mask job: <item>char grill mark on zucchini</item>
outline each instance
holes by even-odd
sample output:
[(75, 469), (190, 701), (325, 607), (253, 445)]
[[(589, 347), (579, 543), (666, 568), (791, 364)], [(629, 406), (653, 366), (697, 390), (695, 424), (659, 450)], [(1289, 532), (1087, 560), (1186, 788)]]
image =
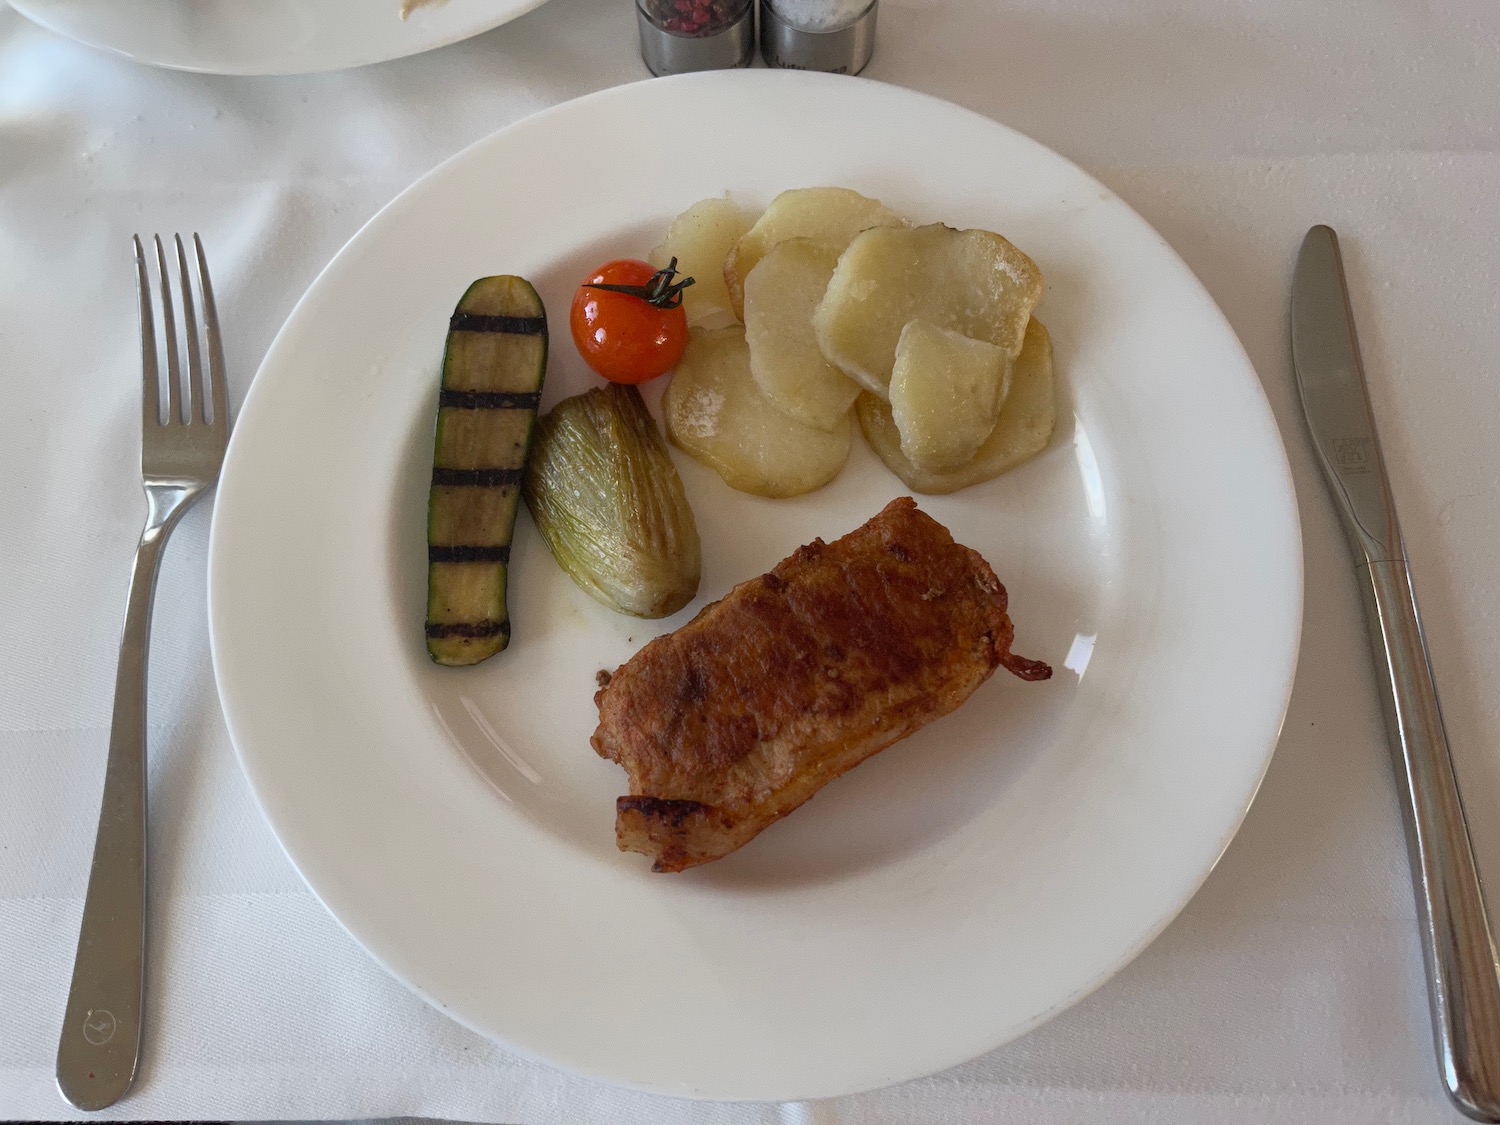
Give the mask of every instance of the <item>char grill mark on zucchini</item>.
[(514, 486), (522, 482), (523, 470), (504, 468), (457, 469), (434, 467), (432, 479), (433, 485), (491, 487), (505, 485)]
[(467, 331), (546, 336), (547, 332), (545, 315), (533, 316), (490, 315), (470, 312), (456, 311), (450, 319), (450, 331)]
[(429, 545), (428, 552), (429, 562), (488, 562), (509, 563), (509, 546), (439, 546)]
[(428, 651), (435, 662), (447, 665), (472, 665), (504, 649), (511, 637), (506, 595), (511, 540), (522, 478), (545, 370), (548, 337), (544, 308), (534, 289), (520, 277), (502, 276), (481, 279), (467, 289), (451, 319), (445, 350), (437, 420), (428, 523), (429, 576), (426, 633)]
[(426, 635), (430, 638), (465, 638), (470, 639), (495, 637), (503, 634), (508, 638), (510, 625), (508, 619), (501, 621), (488, 620), (477, 622), (456, 622), (441, 624), (427, 624)]
[(541, 397), (539, 392), (488, 392), (441, 390), (439, 402), (439, 406), (473, 409), (522, 408), (537, 409)]

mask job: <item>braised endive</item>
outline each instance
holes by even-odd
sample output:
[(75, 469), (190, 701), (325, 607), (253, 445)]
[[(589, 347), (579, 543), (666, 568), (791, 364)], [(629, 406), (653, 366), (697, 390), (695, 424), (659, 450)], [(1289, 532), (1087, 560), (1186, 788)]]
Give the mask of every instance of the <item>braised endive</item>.
[(700, 543), (693, 514), (659, 429), (634, 386), (612, 384), (565, 399), (537, 421), (523, 487), (524, 500), (559, 566), (587, 593), (614, 611), (645, 618), (662, 618), (685, 606), (696, 593), (700, 577)]

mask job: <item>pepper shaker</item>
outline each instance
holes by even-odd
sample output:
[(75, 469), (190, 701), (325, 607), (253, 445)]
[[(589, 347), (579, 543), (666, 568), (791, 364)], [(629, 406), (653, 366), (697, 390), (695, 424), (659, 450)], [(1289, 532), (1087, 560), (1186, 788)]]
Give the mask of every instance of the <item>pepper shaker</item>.
[(761, 21), (760, 42), (762, 55), (768, 66), (858, 75), (868, 62), (873, 52), (878, 0), (760, 0)]
[(753, 57), (755, 44), (755, 16), (753, 0), (636, 0), (641, 55), (648, 68), (657, 76), (694, 71), (748, 66)]

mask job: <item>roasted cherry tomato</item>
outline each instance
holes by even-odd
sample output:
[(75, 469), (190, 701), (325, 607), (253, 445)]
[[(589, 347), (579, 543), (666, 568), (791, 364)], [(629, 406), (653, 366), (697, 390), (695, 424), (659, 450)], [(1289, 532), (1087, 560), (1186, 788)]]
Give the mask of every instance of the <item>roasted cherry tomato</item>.
[(575, 344), (588, 365), (604, 378), (617, 383), (638, 384), (669, 371), (681, 356), (687, 341), (686, 316), (681, 306), (683, 289), (694, 282), (691, 278), (677, 279), (676, 258), (662, 271), (644, 261), (622, 258), (600, 266), (578, 287), (570, 310), (570, 327)]

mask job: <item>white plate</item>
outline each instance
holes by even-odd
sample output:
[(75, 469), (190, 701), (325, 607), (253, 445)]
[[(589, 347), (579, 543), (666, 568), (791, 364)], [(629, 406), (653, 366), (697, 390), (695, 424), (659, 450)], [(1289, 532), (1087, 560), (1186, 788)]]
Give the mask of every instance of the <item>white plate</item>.
[[(970, 112), (905, 90), (847, 78), (762, 71), (695, 75), (616, 88), (534, 116), (468, 149), (411, 187), (349, 243), (302, 299), (269, 352), (238, 420), (218, 496), (209, 569), (213, 648), (221, 697), (246, 774), (290, 857), (325, 904), (383, 965), (454, 1018), (527, 1054), (606, 1080), (671, 1094), (756, 1100), (839, 1095), (930, 1073), (994, 1048), (1073, 1003), (1126, 963), (1186, 904), (1234, 833), (1268, 764), (1292, 682), (1301, 611), (1299, 527), (1285, 454), (1257, 378), (1219, 309), (1166, 243), (1106, 188), (1040, 145)], [(613, 846), (613, 803), (626, 778), (589, 748), (595, 675), (806, 541), (847, 532), (905, 490), (861, 444), (833, 485), (797, 500), (767, 501), (731, 491), (709, 470), (678, 456), (706, 551), (700, 597), (675, 618), (653, 624), (611, 614), (570, 584), (523, 515), (516, 529), (509, 651), (471, 670), (432, 667), (423, 652), (424, 514), (437, 369), (448, 313), (470, 279), (504, 271), (534, 278), (552, 314), (553, 348), (544, 406), (591, 384), (565, 329), (572, 286), (599, 259), (645, 253), (678, 208), (723, 190), (760, 203), (785, 187), (848, 184), (919, 218), (1001, 229), (1038, 260), (1049, 281), (1040, 312), (1055, 338), (1065, 418), (1050, 450), (1008, 477), (920, 505), (985, 555), (1010, 589), (1018, 652), (1054, 663), (1055, 679), (1038, 686), (999, 673), (957, 712), (865, 764), (730, 858), (680, 876), (659, 876)]]
[(400, 0), (11, 0), (13, 8), (35, 22), (74, 41), (121, 54), (139, 62), (181, 70), (226, 74), (291, 74), (338, 70), (416, 54), (475, 36), (538, 7), (545, 0), (443, 0), (418, 9), (406, 20), (400, 19)]

